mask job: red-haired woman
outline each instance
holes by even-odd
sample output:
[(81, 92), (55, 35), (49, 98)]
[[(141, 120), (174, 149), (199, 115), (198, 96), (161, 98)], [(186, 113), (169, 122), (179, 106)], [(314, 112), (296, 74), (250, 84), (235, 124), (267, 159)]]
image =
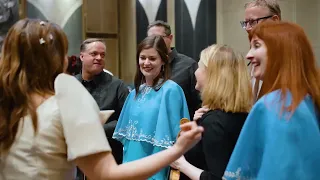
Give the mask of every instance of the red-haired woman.
[(230, 180), (237, 179), (255, 179), (298, 180), (305, 179), (312, 180), (319, 179), (318, 173), (320, 165), (320, 140), (319, 119), (320, 97), (320, 82), (319, 73), (317, 69), (315, 57), (310, 43), (301, 27), (295, 24), (286, 22), (263, 22), (253, 29), (249, 35), (251, 49), (246, 56), (251, 62), (254, 67), (254, 76), (264, 81), (256, 103), (248, 116), (226, 170), (223, 178)]

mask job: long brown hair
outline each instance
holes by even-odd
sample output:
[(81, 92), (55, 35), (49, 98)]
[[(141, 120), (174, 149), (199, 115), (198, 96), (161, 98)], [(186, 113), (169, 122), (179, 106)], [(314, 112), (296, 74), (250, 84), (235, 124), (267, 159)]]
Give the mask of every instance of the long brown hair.
[[(306, 95), (310, 95), (314, 101), (318, 110), (320, 107), (320, 78), (316, 63), (315, 56), (310, 43), (303, 29), (296, 24), (287, 22), (267, 21), (259, 24), (250, 32), (249, 37), (250, 41), (255, 36), (261, 39), (265, 44), (267, 48), (267, 64), (264, 75), (263, 82), (259, 95), (259, 98), (268, 93), (277, 90), (281, 90), (282, 110), (285, 110), (293, 112)], [(292, 97), (291, 104), (285, 108), (285, 98), (288, 91), (291, 93)]]
[(134, 81), (134, 84), (136, 92), (136, 97), (139, 93), (139, 88), (141, 84), (145, 83), (145, 78), (141, 71), (140, 70), (139, 60), (140, 54), (142, 50), (147, 49), (153, 48), (157, 51), (160, 56), (161, 59), (164, 63), (164, 68), (162, 73), (159, 73), (159, 76), (155, 78), (154, 83), (153, 81), (153, 86), (155, 86), (160, 78), (163, 78), (164, 81), (162, 83), (169, 79), (169, 66), (168, 51), (165, 42), (161, 36), (149, 36), (144, 39), (138, 46), (138, 48), (136, 56), (136, 73)]
[(44, 96), (50, 94), (54, 95), (54, 81), (58, 74), (64, 71), (65, 63), (64, 65), (68, 47), (68, 42), (66, 36), (58, 25), (51, 23), (38, 20), (24, 19), (14, 24), (10, 29), (4, 41), (0, 63), (0, 148), (0, 152), (8, 150), (14, 142), (20, 121), (27, 115), (31, 116), (33, 123), (34, 130), (37, 131), (37, 118), (36, 107), (33, 102), (32, 95), (37, 95)]

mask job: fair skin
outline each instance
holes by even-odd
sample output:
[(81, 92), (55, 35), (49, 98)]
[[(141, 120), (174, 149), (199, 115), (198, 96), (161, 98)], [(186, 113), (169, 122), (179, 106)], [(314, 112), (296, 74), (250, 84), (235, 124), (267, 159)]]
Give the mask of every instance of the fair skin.
[[(195, 72), (195, 76), (197, 81), (195, 88), (197, 90), (201, 92), (202, 92), (203, 86), (205, 85), (207, 76), (206, 73), (206, 68), (204, 64), (203, 64), (201, 59), (200, 59), (198, 64), (198, 68)], [(204, 114), (210, 110), (205, 106), (204, 106), (200, 108), (195, 112), (193, 119), (194, 121), (199, 120), (202, 116)]]
[(91, 179), (95, 179), (100, 180), (104, 179), (113, 180), (127, 179), (134, 180), (146, 179), (154, 174), (158, 171), (166, 166), (171, 162), (178, 158), (183, 154), (190, 148), (196, 144), (200, 139), (203, 128), (197, 126), (195, 122), (192, 122), (181, 125), (182, 133), (175, 144), (170, 148), (160, 152), (144, 158), (138, 160), (123, 164), (119, 165), (115, 162), (114, 158), (111, 152), (107, 152), (95, 154), (79, 158), (74, 161), (77, 166)]
[(82, 78), (85, 80), (92, 80), (94, 76), (102, 72), (105, 65), (105, 61), (106, 47), (102, 42), (93, 42), (91, 43), (86, 45), (86, 49), (82, 52), (80, 54), (80, 58), (82, 62)]
[(169, 54), (171, 51), (171, 44), (173, 37), (173, 35), (172, 34), (168, 35), (166, 35), (165, 30), (165, 28), (161, 26), (155, 26), (151, 27), (148, 31), (147, 34), (149, 36), (155, 35), (162, 36), (165, 42), (168, 49)]
[[(253, 5), (248, 7), (245, 10), (245, 21), (248, 22), (246, 27), (245, 30), (246, 30), (248, 34), (256, 25), (257, 24), (267, 20), (271, 20), (278, 21), (280, 20), (280, 17), (277, 15), (272, 15), (271, 17), (271, 13), (270, 10), (266, 7), (255, 6)], [(253, 93), (255, 97), (254, 98), (255, 100), (259, 91), (259, 87), (260, 81), (263, 79), (256, 78), (254, 88), (254, 92)], [(256, 70), (253, 68), (255, 67), (251, 65), (251, 73), (253, 74)]]
[(255, 36), (251, 39), (250, 46), (251, 47), (246, 57), (251, 63), (253, 67), (253, 75), (255, 78), (263, 80), (264, 74), (266, 68), (267, 60), (267, 49), (265, 44), (262, 40)]
[(203, 172), (203, 170), (196, 167), (191, 164), (186, 160), (184, 156), (181, 156), (179, 159), (170, 165), (173, 168), (177, 169), (182, 172), (192, 180), (199, 180), (202, 172)]
[[(105, 179), (112, 180), (123, 180), (128, 179), (135, 180), (146, 179), (178, 158), (197, 143), (201, 138), (201, 133), (203, 132), (203, 128), (199, 126), (194, 122), (190, 122), (185, 124), (181, 125), (181, 134), (174, 145), (170, 148), (150, 156), (146, 157), (142, 159), (119, 165), (116, 162), (111, 152), (103, 152), (82, 157), (75, 159), (74, 162), (84, 173), (88, 178), (93, 179), (101, 180)], [(49, 94), (45, 95), (34, 94), (32, 97), (36, 107), (37, 107), (46, 99), (51, 97), (52, 95)]]
[[(203, 128), (199, 126), (194, 122), (190, 122), (184, 124), (180, 126), (181, 130), (180, 136), (177, 140), (175, 144), (170, 148), (142, 159), (119, 165), (116, 162), (111, 152), (103, 152), (82, 157), (80, 157), (74, 160), (75, 165), (79, 167), (89, 179), (104, 180), (102, 179), (113, 180), (123, 180), (128, 179), (135, 180), (146, 179), (154, 174), (161, 169), (165, 167), (172, 162), (177, 159), (196, 144), (201, 138), (201, 133), (203, 132)], [(53, 94), (33, 94), (32, 97), (35, 106), (38, 107), (46, 99), (50, 98)], [(64, 64), (67, 65), (65, 62), (67, 62), (67, 58), (66, 58)]]
[[(202, 89), (206, 82), (206, 68), (204, 64), (203, 64), (201, 60), (200, 60), (198, 64), (198, 68), (195, 72), (195, 76), (197, 81), (195, 88), (197, 90), (201, 92), (202, 92)], [(195, 111), (195, 113), (193, 119), (194, 121), (199, 120), (202, 116), (204, 114), (210, 110), (206, 107), (204, 106)]]
[(152, 87), (154, 79), (158, 76), (164, 63), (161, 58), (158, 52), (153, 48), (149, 48), (151, 49), (145, 49), (140, 52), (139, 58), (139, 62), (140, 70), (144, 76), (146, 81), (146, 84)]
[[(257, 21), (258, 24), (259, 23), (269, 19), (276, 20), (280, 20), (279, 16), (275, 15), (272, 16), (268, 18), (258, 20), (260, 19), (258, 18), (262, 18), (270, 16), (271, 14), (268, 8), (264, 7), (256, 6), (249, 6), (249, 7), (245, 9), (245, 21), (251, 21), (252, 23), (256, 23), (252, 21)], [(249, 33), (252, 29), (255, 26), (250, 26), (248, 23), (247, 26), (245, 30)]]
[[(191, 164), (186, 160), (184, 156), (181, 156), (180, 158), (170, 165), (172, 167), (182, 172), (186, 175), (191, 179), (199, 179), (201, 174), (203, 171), (203, 170), (196, 167)], [(195, 76), (197, 80), (196, 89), (202, 92), (202, 90), (206, 82), (206, 68), (202, 61), (200, 60), (198, 64), (198, 68), (195, 73)], [(208, 108), (204, 106), (196, 111), (194, 115), (194, 119), (192, 120), (196, 121), (199, 120), (202, 116), (204, 114), (210, 110)]]
[(201, 62), (201, 59), (198, 64), (198, 68), (195, 72), (195, 76), (197, 81), (196, 84), (195, 89), (201, 92), (203, 87), (206, 82), (206, 69), (205, 65)]

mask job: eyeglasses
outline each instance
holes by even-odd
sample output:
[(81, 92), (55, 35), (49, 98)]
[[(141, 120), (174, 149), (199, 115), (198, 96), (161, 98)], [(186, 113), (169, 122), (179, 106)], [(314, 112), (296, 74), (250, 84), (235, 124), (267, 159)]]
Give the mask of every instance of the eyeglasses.
[(259, 20), (267, 19), (273, 17), (273, 15), (269, 15), (271, 16), (267, 16), (259, 18), (252, 20), (244, 21), (240, 21), (241, 27), (244, 29), (246, 29), (248, 25), (251, 27), (253, 27), (258, 24)]

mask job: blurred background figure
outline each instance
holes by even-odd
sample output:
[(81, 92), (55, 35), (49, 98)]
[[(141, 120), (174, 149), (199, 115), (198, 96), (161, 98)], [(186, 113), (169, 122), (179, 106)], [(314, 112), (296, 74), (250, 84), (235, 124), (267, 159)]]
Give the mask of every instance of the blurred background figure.
[(19, 11), (18, 0), (0, 0), (0, 53), (3, 41), (9, 29), (15, 22), (19, 20)]

